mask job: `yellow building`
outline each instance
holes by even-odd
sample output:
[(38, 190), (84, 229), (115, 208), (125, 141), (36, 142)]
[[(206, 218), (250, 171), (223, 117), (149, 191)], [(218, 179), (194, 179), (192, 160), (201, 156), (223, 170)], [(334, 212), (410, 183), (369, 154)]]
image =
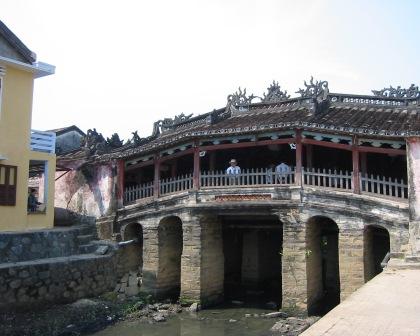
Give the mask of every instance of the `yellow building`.
[[(36, 55), (32, 52), (0, 21), (0, 231), (22, 231), (31, 229), (48, 228), (53, 227), (54, 213), (54, 199), (55, 151), (55, 134), (51, 132), (40, 132), (31, 130), (31, 122), (34, 79), (53, 74), (55, 67), (45, 63), (36, 62)], [(41, 180), (42, 185), (39, 186), (39, 196), (36, 189), (31, 191), (29, 184), (29, 177), (37, 174), (47, 176)], [(29, 196), (30, 190), (36, 198), (32, 197), (29, 203)], [(27, 205), (31, 203), (31, 208)]]

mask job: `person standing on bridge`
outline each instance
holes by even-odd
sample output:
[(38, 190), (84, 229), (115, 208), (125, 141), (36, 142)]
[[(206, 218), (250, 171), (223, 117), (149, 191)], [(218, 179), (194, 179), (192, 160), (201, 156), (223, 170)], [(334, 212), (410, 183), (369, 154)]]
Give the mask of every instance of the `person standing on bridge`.
[(241, 173), (241, 169), (237, 164), (237, 163), (236, 159), (231, 159), (230, 162), (230, 167), (227, 168), (226, 173), (228, 175), (239, 175)]

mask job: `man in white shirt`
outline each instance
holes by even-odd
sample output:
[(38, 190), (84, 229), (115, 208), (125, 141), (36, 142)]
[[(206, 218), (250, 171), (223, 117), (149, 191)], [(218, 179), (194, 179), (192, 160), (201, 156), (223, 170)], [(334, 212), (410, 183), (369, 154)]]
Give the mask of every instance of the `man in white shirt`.
[(237, 161), (235, 159), (231, 159), (230, 162), (230, 167), (227, 168), (226, 173), (228, 175), (239, 175), (241, 172), (241, 170), (239, 166), (237, 166)]
[(277, 177), (277, 178), (280, 183), (284, 183), (287, 182), (287, 178), (291, 170), (290, 166), (283, 162), (280, 163), (280, 164), (276, 166), (275, 170)]

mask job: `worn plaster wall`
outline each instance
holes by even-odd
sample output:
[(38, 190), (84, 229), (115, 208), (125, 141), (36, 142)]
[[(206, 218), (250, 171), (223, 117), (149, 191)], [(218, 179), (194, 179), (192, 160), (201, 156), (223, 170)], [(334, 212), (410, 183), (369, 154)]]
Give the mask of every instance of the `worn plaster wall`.
[(71, 171), (61, 177), (63, 172), (56, 173), (55, 196), (55, 207), (67, 209), (83, 215), (96, 217), (97, 218), (109, 214), (115, 210), (116, 202), (115, 194), (116, 186), (116, 168), (114, 163), (109, 163)]

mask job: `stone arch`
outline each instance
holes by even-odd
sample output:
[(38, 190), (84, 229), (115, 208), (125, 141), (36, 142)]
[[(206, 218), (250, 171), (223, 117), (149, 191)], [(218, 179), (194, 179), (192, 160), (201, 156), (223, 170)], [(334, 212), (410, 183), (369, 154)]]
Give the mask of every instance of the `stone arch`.
[(121, 260), (124, 261), (120, 264), (124, 265), (124, 272), (133, 271), (140, 273), (142, 273), (143, 261), (143, 228), (141, 224), (134, 222), (135, 223), (130, 223), (123, 226), (120, 231), (121, 233), (121, 240), (124, 242), (130, 242), (125, 245), (121, 246)]
[(179, 298), (181, 285), (181, 259), (183, 247), (183, 240), (182, 221), (180, 217), (176, 216), (170, 216), (160, 219), (158, 226), (158, 252), (159, 256), (158, 277), (158, 287), (162, 294), (176, 300)]
[(339, 262), (338, 239), (339, 229), (337, 223), (329, 217), (321, 216), (314, 216), (309, 218), (306, 224), (306, 261), (307, 283), (307, 300), (308, 312), (310, 315), (315, 314), (323, 314), (337, 305), (340, 301), (340, 285)]
[(370, 280), (377, 275), (382, 272), (381, 263), (387, 253), (390, 252), (390, 235), (389, 230), (382, 226), (378, 225), (367, 225), (364, 230), (363, 235), (363, 247), (364, 269), (364, 281), (366, 282)]

